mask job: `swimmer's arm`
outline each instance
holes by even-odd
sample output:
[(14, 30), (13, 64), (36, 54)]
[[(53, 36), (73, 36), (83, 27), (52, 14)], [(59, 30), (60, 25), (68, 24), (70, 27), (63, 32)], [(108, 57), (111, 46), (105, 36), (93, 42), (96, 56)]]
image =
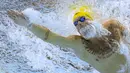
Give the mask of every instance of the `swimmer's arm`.
[[(106, 21), (103, 23), (103, 26), (108, 29), (108, 27), (115, 27), (117, 30), (118, 28), (120, 32), (120, 36), (118, 36), (119, 40), (120, 38), (124, 41), (122, 42), (126, 42), (125, 43), (130, 45), (130, 38), (129, 40), (130, 36), (130, 31), (129, 27), (127, 27), (120, 23), (118, 20), (114, 19), (110, 19)], [(110, 28), (110, 29), (111, 29), (112, 28)]]
[(8, 11), (8, 16), (17, 24), (23, 26), (27, 28), (31, 31), (32, 31), (32, 33), (36, 35), (38, 37), (44, 41), (51, 43), (55, 45), (58, 45), (62, 47), (77, 48), (81, 48), (82, 44), (81, 40), (81, 36), (75, 35), (70, 36), (68, 37), (64, 37), (57, 34), (56, 34), (45, 27), (37, 24), (31, 23), (30, 25), (30, 22), (28, 18), (21, 12), (16, 11), (12, 10)]
[(33, 32), (36, 36), (40, 38), (44, 41), (51, 43), (55, 45), (59, 45), (59, 46), (67, 48), (67, 47), (70, 48), (76, 48), (80, 46), (82, 46), (81, 39), (81, 37), (77, 35), (72, 35), (68, 37), (64, 37), (57, 34), (56, 34), (48, 29), (46, 27), (35, 24), (32, 24), (31, 28), (28, 29)]

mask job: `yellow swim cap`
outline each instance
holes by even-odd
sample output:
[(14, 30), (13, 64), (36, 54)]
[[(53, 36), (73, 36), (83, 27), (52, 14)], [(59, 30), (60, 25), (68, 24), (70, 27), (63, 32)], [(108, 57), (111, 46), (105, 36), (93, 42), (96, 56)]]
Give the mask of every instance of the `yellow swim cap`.
[(91, 9), (92, 8), (90, 8), (87, 6), (83, 6), (79, 8), (76, 10), (76, 12), (73, 17), (73, 21), (77, 19), (78, 17), (82, 17), (83, 16), (90, 19), (91, 20), (93, 20), (93, 13)]

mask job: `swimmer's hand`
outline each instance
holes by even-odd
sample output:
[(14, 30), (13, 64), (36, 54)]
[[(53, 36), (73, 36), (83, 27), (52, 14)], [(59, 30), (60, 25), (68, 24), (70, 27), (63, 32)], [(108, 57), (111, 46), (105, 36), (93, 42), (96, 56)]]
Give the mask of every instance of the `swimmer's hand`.
[(8, 11), (8, 15), (16, 24), (27, 27), (27, 25), (28, 27), (30, 23), (28, 17), (25, 16), (22, 12), (13, 10), (9, 10), (11, 11)]

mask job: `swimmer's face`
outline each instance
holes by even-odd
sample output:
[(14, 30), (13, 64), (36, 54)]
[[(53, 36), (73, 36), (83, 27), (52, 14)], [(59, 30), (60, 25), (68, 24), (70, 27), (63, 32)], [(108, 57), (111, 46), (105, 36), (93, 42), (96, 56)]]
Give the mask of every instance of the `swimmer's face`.
[(82, 28), (86, 26), (91, 24), (91, 20), (90, 19), (85, 17), (86, 16), (80, 16), (82, 17), (77, 17), (79, 18), (75, 19), (73, 24), (75, 25), (78, 31)]
[(75, 18), (74, 24), (76, 27), (80, 35), (87, 39), (89, 39), (95, 37), (96, 33), (96, 28), (94, 24), (93, 25), (93, 21), (86, 17), (82, 16), (80, 18), (79, 16), (76, 20)]

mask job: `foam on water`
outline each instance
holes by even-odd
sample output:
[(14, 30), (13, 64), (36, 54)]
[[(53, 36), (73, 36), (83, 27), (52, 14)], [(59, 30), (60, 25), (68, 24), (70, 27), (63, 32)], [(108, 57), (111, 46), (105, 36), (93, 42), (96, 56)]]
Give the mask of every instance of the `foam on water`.
[[(6, 39), (4, 40), (12, 41), (14, 42), (11, 48), (7, 49), (10, 51), (4, 51), (4, 53), (7, 53), (13, 50), (10, 49), (14, 49), (18, 51), (24, 50), (24, 52), (20, 53), (20, 57), (12, 56), (17, 54), (11, 52), (11, 56), (6, 56), (8, 57), (1, 58), (1, 65), (0, 65), (3, 69), (0, 70), (5, 70), (10, 72), (11, 73), (17, 72), (18, 73), (17, 70), (20, 70), (21, 72), (22, 73), (28, 72), (29, 73), (35, 73), (37, 72), (42, 73), (40, 72), (49, 73), (58, 73), (56, 72), (63, 73), (84, 73), (88, 72), (89, 73), (86, 69), (88, 65), (87, 63), (83, 62), (79, 59), (73, 54), (67, 51), (68, 52), (61, 51), (61, 48), (48, 45), (48, 44), (37, 38), (33, 35), (29, 35), (32, 34), (24, 28), (18, 27), (20, 26), (15, 27), (15, 25), (10, 25), (15, 23), (10, 23), (7, 21), (12, 21), (5, 18), (1, 18), (5, 20), (0, 20), (4, 22), (1, 22), (0, 24), (3, 24), (3, 25), (1, 25), (1, 30), (9, 33), (6, 34), (8, 34), (10, 39)], [(107, 19), (113, 17), (119, 20), (122, 24), (128, 26), (129, 28), (130, 18), (130, 1), (128, 0), (57, 0), (57, 2), (53, 8), (55, 8), (54, 9), (47, 13), (44, 13), (44, 9), (42, 12), (42, 10), (38, 11), (33, 9), (34, 8), (29, 8), (23, 11), (24, 14), (28, 16), (31, 22), (39, 24), (45, 26), (55, 32), (61, 35), (66, 36), (73, 34), (78, 34), (77, 31), (74, 26), (72, 20), (73, 13), (71, 7), (71, 6), (76, 5), (76, 6), (87, 5), (91, 5), (92, 7), (98, 15), (97, 16), (97, 21), (100, 20)], [(129, 48), (124, 45), (121, 46), (124, 48), (121, 48), (120, 53), (125, 54), (129, 65)], [(69, 65), (68, 63), (72, 63), (74, 65), (80, 69), (78, 70)], [(8, 28), (4, 26), (4, 25), (6, 23), (12, 27)], [(10, 63), (7, 64), (3, 63), (5, 59), (6, 61)], [(16, 61), (17, 59), (18, 63), (14, 62), (12, 64), (12, 61)], [(122, 71), (126, 68), (122, 67)], [(93, 73), (97, 73), (96, 69)], [(24, 57), (21, 57), (21, 53), (22, 55)], [(26, 61), (26, 63), (22, 63), (25, 61)], [(4, 50), (3, 47), (2, 50)], [(44, 70), (43, 71), (39, 71), (42, 70)], [(1, 16), (3, 15), (2, 13)], [(7, 47), (9, 46), (4, 46)], [(26, 58), (25, 60), (23, 59)], [(7, 59), (12, 59), (10, 60)]]

